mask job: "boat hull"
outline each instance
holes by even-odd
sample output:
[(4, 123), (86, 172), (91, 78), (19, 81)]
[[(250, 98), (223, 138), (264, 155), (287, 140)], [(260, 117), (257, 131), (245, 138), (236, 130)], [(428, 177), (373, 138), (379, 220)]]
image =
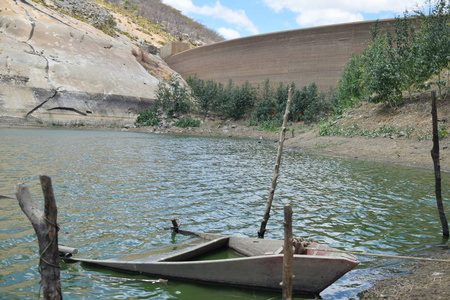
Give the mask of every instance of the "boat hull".
[[(283, 254), (278, 254), (284, 241), (267, 239), (257, 239), (210, 234), (183, 232), (187, 234), (192, 234), (202, 238), (204, 242), (180, 251), (164, 254), (146, 256), (138, 258), (128, 257), (116, 259), (98, 260), (75, 258), (68, 258), (68, 260), (91, 264), (109, 268), (162, 277), (216, 284), (248, 287), (260, 289), (281, 290)], [(358, 265), (359, 261), (355, 256), (342, 252), (337, 252), (332, 248), (312, 242), (304, 254), (295, 254), (293, 258), (293, 292), (297, 294), (318, 294), (346, 273)], [(222, 248), (227, 248), (241, 253), (244, 257), (208, 260), (194, 260), (200, 256)]]
[[(129, 271), (144, 274), (160, 276), (166, 278), (172, 278), (200, 282), (275, 290), (281, 290), (283, 255), (260, 256), (207, 261), (159, 262), (149, 262), (145, 263), (129, 261), (76, 259), (77, 261), (115, 269)], [(338, 259), (324, 256), (294, 255), (293, 266), (293, 292), (301, 294), (318, 294), (358, 264), (358, 260), (344, 258)]]

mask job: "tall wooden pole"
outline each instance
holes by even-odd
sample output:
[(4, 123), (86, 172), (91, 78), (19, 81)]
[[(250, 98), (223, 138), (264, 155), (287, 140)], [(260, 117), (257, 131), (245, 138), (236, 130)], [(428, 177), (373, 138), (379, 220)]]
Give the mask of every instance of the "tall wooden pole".
[(433, 138), (433, 147), (431, 151), (431, 155), (433, 160), (434, 165), (435, 181), (435, 188), (436, 200), (443, 232), (443, 238), (449, 238), (449, 229), (447, 220), (442, 200), (441, 189), (442, 191), (441, 184), (440, 159), (439, 141), (438, 124), (436, 98), (436, 92), (432, 90), (432, 116)]
[(293, 258), (294, 252), (293, 248), (292, 217), (292, 209), (290, 205), (286, 204), (284, 208), (284, 246), (283, 269), (283, 280), (281, 284), (282, 286), (282, 300), (292, 300), (292, 291), (293, 269)]
[(45, 202), (44, 213), (40, 210), (37, 204), (31, 196), (28, 188), (23, 184), (16, 185), (16, 196), (19, 202), (20, 207), (30, 221), (36, 233), (38, 239), (40, 259), (39, 264), (39, 271), (41, 275), (41, 284), (44, 299), (58, 300), (62, 299), (62, 295), (60, 281), (60, 277), (58, 243), (57, 209), (50, 176), (41, 175), (40, 180)]
[(264, 238), (267, 223), (270, 217), (270, 212), (277, 183), (277, 179), (279, 175), (279, 171), (281, 160), (287, 125), (291, 102), (292, 101), (293, 91), (292, 87), (290, 87), (287, 100), (285, 112), (283, 120), (282, 130), (281, 130), (278, 150), (276, 162), (272, 179), (271, 189), (270, 190), (268, 199), (265, 210), (265, 214), (262, 221), (260, 229), (258, 232), (258, 238)]

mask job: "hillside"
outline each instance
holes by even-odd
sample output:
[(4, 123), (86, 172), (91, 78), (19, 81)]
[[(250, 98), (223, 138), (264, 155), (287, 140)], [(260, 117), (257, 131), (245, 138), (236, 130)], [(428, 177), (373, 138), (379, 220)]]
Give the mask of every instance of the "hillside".
[[(121, 15), (119, 10), (114, 11), (88, 0), (71, 1), (50, 0), (22, 1), (4, 0), (0, 4), (0, 123), (8, 125), (28, 125), (54, 124), (88, 126), (122, 126), (133, 123), (139, 112), (152, 106), (155, 98), (155, 92), (159, 83), (176, 73), (157, 55), (158, 47), (176, 38), (155, 25), (155, 31), (149, 31), (152, 24), (140, 17), (136, 13)], [(146, 69), (141, 62), (145, 57)]]
[[(137, 30), (144, 33), (151, 32), (153, 36), (159, 33), (165, 38), (165, 42), (170, 41), (181, 41), (189, 43), (194, 46), (205, 45), (225, 40), (222, 36), (213, 30), (207, 28), (200, 23), (183, 15), (180, 11), (165, 4), (158, 0), (95, 0), (96, 2), (106, 6), (111, 11), (127, 17), (132, 20), (140, 26)], [(162, 45), (164, 42), (159, 41)]]

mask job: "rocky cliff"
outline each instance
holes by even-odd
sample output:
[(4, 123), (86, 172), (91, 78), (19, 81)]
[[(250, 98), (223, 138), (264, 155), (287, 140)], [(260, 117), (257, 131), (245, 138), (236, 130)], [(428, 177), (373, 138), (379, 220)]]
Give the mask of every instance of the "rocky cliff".
[[(120, 125), (133, 123), (139, 111), (151, 107), (154, 101), (156, 88), (161, 78), (173, 72), (159, 57), (149, 54), (154, 63), (155, 70), (150, 74), (136, 59), (132, 51), (138, 49), (126, 35), (112, 37), (84, 22), (63, 14), (58, 7), (28, 1), (2, 0), (0, 4), (0, 123), (13, 123), (34, 122), (41, 123), (105, 125), (113, 124)], [(103, 19), (108, 19), (104, 11), (100, 9)]]

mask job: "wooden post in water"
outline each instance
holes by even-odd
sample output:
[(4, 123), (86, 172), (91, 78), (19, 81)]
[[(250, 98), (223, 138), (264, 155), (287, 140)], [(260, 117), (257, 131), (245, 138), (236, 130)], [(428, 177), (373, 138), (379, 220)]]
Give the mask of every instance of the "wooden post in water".
[(41, 174), (40, 180), (45, 202), (44, 213), (40, 210), (37, 204), (31, 196), (28, 188), (23, 184), (16, 185), (16, 197), (22, 210), (30, 221), (36, 233), (38, 239), (40, 260), (39, 263), (39, 271), (41, 275), (41, 279), (40, 283), (43, 291), (43, 295), (44, 299), (58, 300), (62, 299), (62, 295), (60, 281), (60, 274), (58, 244), (57, 208), (50, 177)]
[(279, 170), (281, 162), (281, 158), (282, 154), (285, 137), (288, 118), (290, 110), (291, 100), (292, 102), (293, 90), (290, 86), (289, 90), (283, 122), (282, 129), (280, 135), (279, 145), (278, 150), (276, 162), (272, 179), (271, 189), (270, 190), (268, 199), (265, 210), (265, 214), (262, 221), (260, 229), (258, 232), (258, 238), (264, 238), (267, 223), (270, 217), (270, 212), (277, 183), (277, 179), (279, 175)]
[(437, 117), (436, 96), (436, 92), (432, 90), (432, 116), (433, 138), (433, 147), (431, 151), (431, 155), (433, 160), (434, 165), (435, 179), (435, 190), (437, 205), (443, 232), (443, 237), (449, 239), (449, 229), (448, 224), (443, 205), (442, 198), (441, 189), (442, 191), (441, 184), (440, 159), (439, 144), (438, 119)]
[(284, 246), (283, 269), (283, 280), (281, 284), (282, 286), (282, 300), (292, 300), (292, 290), (293, 268), (293, 249), (292, 216), (292, 207), (287, 203), (284, 207)]

